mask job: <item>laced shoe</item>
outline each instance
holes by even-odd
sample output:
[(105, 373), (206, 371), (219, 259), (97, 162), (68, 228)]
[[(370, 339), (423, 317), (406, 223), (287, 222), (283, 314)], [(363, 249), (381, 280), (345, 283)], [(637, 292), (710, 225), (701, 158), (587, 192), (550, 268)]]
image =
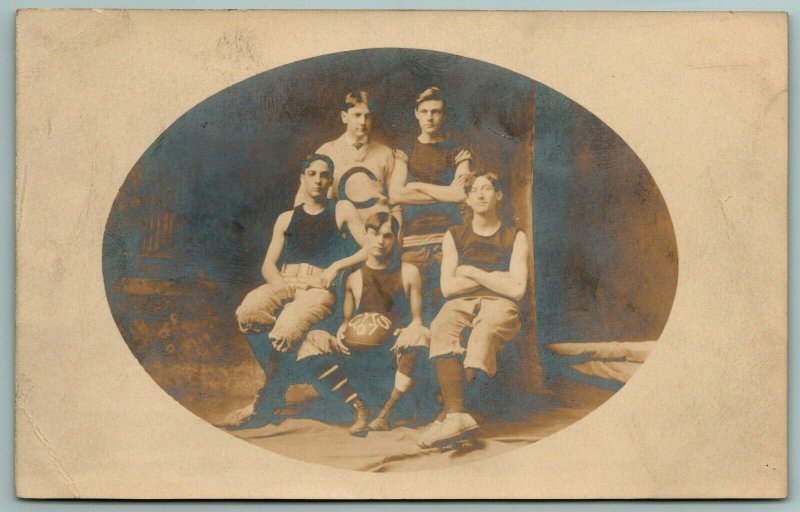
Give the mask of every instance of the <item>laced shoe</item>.
[(372, 420), (369, 424), (369, 429), (373, 431), (389, 431), (389, 426), (388, 421), (384, 418), (379, 416)]
[(389, 431), (389, 424), (388, 419), (394, 406), (397, 402), (399, 398), (392, 398), (390, 397), (379, 412), (375, 419), (369, 423), (370, 430), (377, 431)]
[(435, 420), (426, 426), (422, 434), (417, 443), (421, 448), (427, 448), (432, 446), (429, 441), (432, 437), (434, 440), (436, 436), (443, 423), (443, 422), (439, 420)]
[(370, 428), (368, 423), (370, 412), (366, 405), (360, 399), (356, 399), (353, 404), (355, 417), (354, 422), (349, 429), (349, 434), (356, 436), (361, 436), (366, 435)]
[(443, 446), (459, 440), (468, 436), (479, 428), (478, 424), (470, 414), (463, 412), (458, 413), (448, 413), (440, 427), (425, 437), (424, 440), (427, 446), (436, 447)]
[(276, 396), (262, 389), (259, 392), (257, 399), (250, 405), (233, 412), (226, 417), (226, 430), (232, 431), (259, 428), (271, 424), (280, 424), (285, 418), (280, 412), (285, 405), (285, 401), (282, 396)]

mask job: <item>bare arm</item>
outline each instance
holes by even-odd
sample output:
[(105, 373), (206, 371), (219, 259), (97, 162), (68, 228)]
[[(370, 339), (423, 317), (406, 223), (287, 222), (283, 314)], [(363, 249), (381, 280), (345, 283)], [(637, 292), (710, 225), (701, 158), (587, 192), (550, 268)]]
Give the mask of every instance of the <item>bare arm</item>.
[(394, 164), (394, 168), (389, 183), (389, 199), (392, 204), (431, 204), (436, 200), (426, 193), (413, 189), (407, 181), (408, 177), (408, 170), (407, 157), (399, 150), (397, 150)]
[[(364, 228), (359, 216), (354, 206), (348, 201), (339, 200), (336, 206), (336, 214), (337, 224), (340, 229), (345, 225), (353, 238), (361, 245), (364, 241)], [(339, 272), (367, 261), (367, 249), (362, 247), (359, 251), (351, 255), (336, 261), (326, 268), (322, 276), (323, 284), (327, 289), (335, 279)]]
[(361, 274), (359, 270), (349, 275), (346, 281), (345, 286), (342, 308), (342, 324), (347, 324), (351, 319), (356, 306), (355, 303), (355, 299), (353, 289), (354, 283), (356, 279), (361, 279)]
[(524, 297), (527, 285), (528, 265), (527, 267), (528, 251), (527, 238), (523, 232), (519, 231), (515, 238), (508, 272), (496, 271), (488, 272), (469, 266), (463, 266), (458, 268), (456, 275), (471, 279), (488, 289), (518, 302)]
[(350, 256), (341, 259), (331, 264), (326, 271), (330, 270), (336, 274), (341, 271), (352, 267), (367, 261), (367, 252), (366, 248), (361, 248), (359, 251)]
[(428, 183), (418, 182), (406, 183), (406, 189), (424, 194), (439, 202), (450, 203), (458, 203), (466, 200), (465, 187), (472, 177), (471, 164), (471, 155), (467, 150), (463, 150), (455, 157), (456, 165), (456, 169), (453, 181), (448, 185), (436, 185)]
[(418, 268), (411, 263), (402, 263), (402, 275), (404, 290), (409, 302), (411, 317), (409, 324), (396, 330), (393, 334), (397, 337), (394, 345), (391, 350), (396, 354), (404, 352), (411, 346), (419, 345), (422, 340), (430, 340), (430, 332), (428, 328), (423, 325), (422, 312), (421, 279)]
[(422, 324), (422, 308), (421, 285), (421, 279), (419, 271), (413, 264), (403, 262), (402, 267), (403, 280), (406, 285), (406, 291), (409, 301), (411, 317), (411, 324)]
[(456, 203), (461, 202), (466, 198), (465, 192), (463, 187), (458, 187), (454, 185), (437, 185), (421, 182), (413, 182), (406, 185), (407, 189), (411, 191), (426, 195), (432, 199), (428, 202)]
[(443, 240), (442, 247), (441, 280), (441, 289), (444, 297), (471, 292), (480, 288), (478, 282), (468, 277), (460, 276), (455, 275), (458, 267), (458, 255), (455, 243), (449, 230), (445, 235)]
[(349, 350), (342, 342), (345, 331), (355, 309), (355, 300), (353, 290), (356, 279), (361, 279), (360, 271), (356, 271), (346, 278), (342, 308), (342, 321), (335, 337), (335, 341), (339, 350), (346, 354), (349, 354)]
[(277, 267), (277, 263), (281, 255), (285, 241), (285, 233), (288, 228), (294, 211), (289, 211), (280, 214), (275, 223), (273, 233), (261, 271), (263, 276), (267, 283), (279, 286), (287, 286), (281, 275)]

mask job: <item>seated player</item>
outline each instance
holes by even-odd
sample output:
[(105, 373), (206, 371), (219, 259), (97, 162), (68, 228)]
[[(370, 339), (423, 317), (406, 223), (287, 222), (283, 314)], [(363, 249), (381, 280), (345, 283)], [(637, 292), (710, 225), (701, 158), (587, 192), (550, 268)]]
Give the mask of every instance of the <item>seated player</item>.
[[(376, 212), (366, 220), (365, 245), (368, 254), (366, 263), (348, 277), (345, 284), (343, 308), (343, 320), (334, 342), (339, 354), (347, 356), (346, 360), (324, 364), (325, 358), (319, 357), (314, 363), (319, 373), (319, 380), (326, 383), (332, 393), (356, 408), (356, 418), (349, 432), (354, 435), (364, 434), (369, 430), (388, 430), (390, 415), (396, 403), (415, 386), (414, 374), (415, 360), (425, 358), (418, 353), (429, 348), (430, 331), (422, 325), (420, 282), (419, 273), (414, 265), (399, 262), (397, 237), (400, 223), (387, 212)], [(364, 395), (379, 396), (383, 404), (377, 416), (368, 424), (370, 412), (364, 401)], [(391, 381), (388, 400), (383, 390), (388, 377)], [(315, 330), (308, 339), (316, 340), (325, 335)], [(323, 350), (329, 343), (323, 342)]]
[[(528, 273), (528, 244), (526, 235), (516, 227), (502, 223), (498, 216), (498, 205), (503, 196), (497, 176), (489, 173), (476, 176), (467, 194), (467, 203), (474, 215), (470, 223), (450, 228), (444, 239), (441, 278), (442, 293), (447, 299), (431, 325), (431, 341), (430, 358), (434, 361), (445, 407), (438, 419), (429, 425), (418, 443), (424, 447), (447, 445), (472, 433), (479, 427), (475, 418), (466, 411), (464, 404), (464, 386), (481, 374), (484, 379), (495, 375), (497, 354), (521, 329), (518, 303), (525, 296)], [(471, 331), (466, 342), (466, 348), (462, 346), (462, 334), (468, 327)]]
[(353, 205), (346, 201), (328, 200), (328, 190), (333, 181), (333, 162), (325, 155), (314, 154), (302, 163), (300, 177), (301, 185), (307, 198), (306, 202), (278, 216), (262, 269), (262, 273), (267, 283), (249, 292), (235, 312), (241, 330), (248, 334), (268, 331), (268, 341), (260, 337), (247, 336), (253, 351), (266, 376), (264, 387), (260, 390), (256, 403), (233, 414), (228, 423), (235, 423), (250, 418), (238, 428), (254, 428), (272, 422), (277, 397), (266, 401), (264, 394), (276, 370), (277, 352), (295, 352), (311, 326), (331, 315), (335, 301), (335, 294), (329, 289), (339, 272), (363, 262), (367, 254), (346, 241), (347, 231), (361, 245), (363, 234), (363, 225)]

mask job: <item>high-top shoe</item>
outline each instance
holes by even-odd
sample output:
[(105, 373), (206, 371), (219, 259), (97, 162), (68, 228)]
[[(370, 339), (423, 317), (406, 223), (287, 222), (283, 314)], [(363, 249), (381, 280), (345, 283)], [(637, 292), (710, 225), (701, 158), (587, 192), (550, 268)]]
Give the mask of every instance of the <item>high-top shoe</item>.
[(364, 436), (369, 430), (369, 426), (368, 422), (370, 414), (370, 411), (360, 398), (356, 398), (353, 403), (355, 419), (353, 424), (349, 429), (349, 434), (356, 436)]

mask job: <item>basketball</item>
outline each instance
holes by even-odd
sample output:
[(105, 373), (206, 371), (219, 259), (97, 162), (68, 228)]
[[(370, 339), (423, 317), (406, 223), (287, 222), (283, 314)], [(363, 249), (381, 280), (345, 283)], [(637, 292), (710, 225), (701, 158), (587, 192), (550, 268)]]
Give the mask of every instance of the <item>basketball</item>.
[(358, 315), (352, 318), (348, 323), (343, 335), (345, 345), (352, 350), (356, 351), (363, 350), (379, 346), (388, 341), (392, 338), (393, 329), (391, 321), (386, 317), (379, 313), (374, 313), (367, 312)]

